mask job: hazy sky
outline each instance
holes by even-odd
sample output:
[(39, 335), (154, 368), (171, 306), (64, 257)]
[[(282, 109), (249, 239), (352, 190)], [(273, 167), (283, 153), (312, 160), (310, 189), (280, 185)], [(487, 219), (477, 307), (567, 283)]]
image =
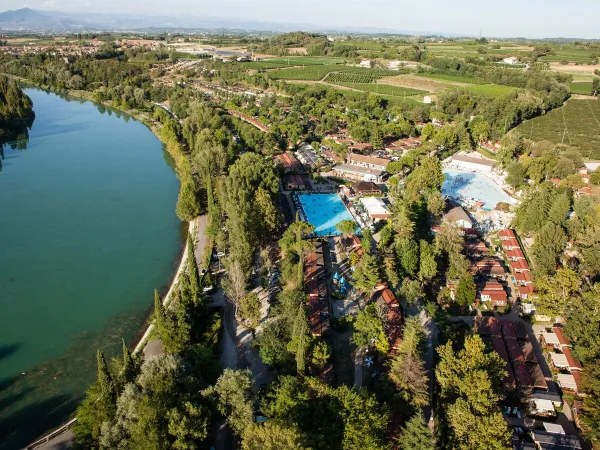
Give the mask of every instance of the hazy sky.
[(105, 12), (125, 12), (181, 14), (288, 23), (307, 23), (325, 26), (344, 26), (381, 27), (406, 30), (475, 35), (482, 31), (483, 36), (567, 37), (600, 38), (600, 0), (594, 0), (430, 0), (426, 1), (402, 0), (211, 0), (29, 0), (25, 2), (17, 0), (2, 0), (0, 10), (28, 7), (47, 10)]

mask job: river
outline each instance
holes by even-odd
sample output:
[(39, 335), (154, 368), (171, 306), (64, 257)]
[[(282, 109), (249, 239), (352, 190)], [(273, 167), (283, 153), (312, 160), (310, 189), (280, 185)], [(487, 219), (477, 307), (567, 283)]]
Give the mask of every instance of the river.
[(108, 356), (115, 356), (122, 337), (130, 344), (140, 332), (152, 304), (153, 288), (163, 288), (172, 279), (181, 245), (181, 224), (174, 213), (179, 183), (172, 168), (174, 164), (160, 142), (147, 127), (131, 118), (93, 103), (64, 98), (37, 89), (25, 89), (33, 102), (36, 116), (26, 149), (15, 149), (5, 146), (0, 173), (0, 449), (19, 448), (71, 415), (91, 381), (95, 379), (97, 347), (105, 350)]

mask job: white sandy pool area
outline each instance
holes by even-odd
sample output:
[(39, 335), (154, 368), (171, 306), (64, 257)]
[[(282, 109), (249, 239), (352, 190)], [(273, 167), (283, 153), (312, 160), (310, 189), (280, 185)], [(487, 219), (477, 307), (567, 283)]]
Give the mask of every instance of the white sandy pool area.
[(499, 186), (492, 180), (483, 174), (446, 168), (443, 172), (446, 176), (442, 190), (442, 194), (452, 197), (461, 203), (466, 202), (471, 199), (478, 201), (484, 202), (482, 209), (489, 211), (493, 210), (498, 202), (503, 202), (513, 204), (517, 201), (511, 197)]

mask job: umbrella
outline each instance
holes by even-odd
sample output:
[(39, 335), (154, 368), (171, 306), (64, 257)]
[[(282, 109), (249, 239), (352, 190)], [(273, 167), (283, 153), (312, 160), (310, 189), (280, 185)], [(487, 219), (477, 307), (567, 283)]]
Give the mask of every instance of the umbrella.
[(345, 279), (342, 275), (342, 278), (340, 280), (340, 284), (342, 284), (342, 285), (346, 283)]
[(333, 279), (336, 280), (340, 279), (339, 278), (339, 276), (337, 272), (334, 274), (334, 275)]

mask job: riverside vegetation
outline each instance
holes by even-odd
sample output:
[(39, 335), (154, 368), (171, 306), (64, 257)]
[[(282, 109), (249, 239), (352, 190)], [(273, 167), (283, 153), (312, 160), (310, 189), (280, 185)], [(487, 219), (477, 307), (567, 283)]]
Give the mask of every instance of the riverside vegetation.
[[(281, 249), (282, 290), (270, 318), (255, 340), (262, 361), (276, 370), (277, 378), (264, 389), (254, 389), (250, 370), (221, 370), (218, 364), (220, 317), (207, 307), (194, 257), (169, 307), (164, 308), (157, 294), (153, 319), (166, 354), (144, 363), (131, 356), (125, 344), (122, 356), (111, 363), (98, 353), (98, 378), (78, 412), (79, 422), (74, 430), (76, 448), (182, 449), (206, 446), (213, 418), (223, 417), (244, 449), (467, 449), (475, 447), (490, 450), (510, 448), (510, 432), (501, 415), (503, 366), (495, 353), (489, 353), (480, 338), (449, 321), (447, 310), (466, 311), (475, 299), (474, 285), (464, 250), (463, 237), (455, 227), (443, 225), (435, 236), (430, 228), (444, 213), (442, 160), (460, 150), (473, 150), (491, 138), (501, 140), (496, 160), (508, 173), (508, 182), (524, 194), (513, 225), (522, 234), (536, 237), (532, 251), (540, 310), (567, 318), (566, 332), (585, 367), (582, 430), (590, 441), (600, 438), (600, 348), (597, 344), (600, 294), (600, 208), (596, 197), (578, 197), (575, 192), (584, 184), (577, 170), (585, 155), (577, 148), (524, 138), (517, 127), (525, 121), (562, 107), (569, 97), (569, 76), (541, 70), (522, 71), (495, 66), (490, 59), (435, 57), (423, 48), (388, 49), (393, 54), (428, 63), (421, 73), (438, 79), (472, 79), (512, 89), (486, 95), (475, 89), (444, 90), (431, 105), (364, 92), (345, 91), (321, 84), (314, 86), (284, 82), (296, 76), (320, 80), (333, 71), (339, 74), (338, 59), (328, 65), (326, 56), (357, 58), (360, 44), (334, 45), (321, 37), (299, 33), (273, 39), (264, 51), (283, 56), (291, 46), (306, 45), (310, 55), (320, 55), (322, 67), (248, 69), (241, 65), (208, 60), (178, 76), (179, 83), (168, 83), (161, 63), (173, 56), (158, 52), (119, 50), (110, 43), (98, 54), (65, 62), (48, 54), (22, 57), (2, 56), (0, 70), (57, 90), (86, 90), (98, 101), (151, 114), (161, 137), (176, 159), (181, 188), (176, 212), (185, 221), (207, 212), (209, 247), (226, 252), (224, 290), (248, 328), (256, 329), (256, 300), (248, 293), (252, 270), (265, 261), (264, 249), (270, 245)], [(362, 389), (323, 381), (321, 374), (335, 356), (324, 338), (310, 336), (303, 287), (303, 259), (314, 247), (310, 225), (298, 220), (284, 229), (275, 201), (281, 175), (268, 157), (302, 141), (318, 144), (344, 126), (353, 139), (383, 148), (383, 138), (420, 137), (423, 144), (389, 165), (393, 217), (381, 226), (379, 243), (372, 249), (369, 231), (363, 233), (362, 256), (353, 259), (355, 287), (369, 295), (381, 279), (390, 284), (404, 305), (422, 304), (442, 329), (434, 382), (435, 436), (424, 422), (421, 409), (429, 404), (428, 375), (424, 367), (424, 332), (420, 321), (406, 320), (402, 342), (382, 375)], [(381, 356), (388, 351), (386, 315), (371, 305), (348, 322), (335, 325), (351, 329), (353, 346), (373, 346)], [(194, 79), (217, 85), (261, 89), (267, 94), (258, 104), (243, 93), (216, 94), (208, 100), (194, 85)], [(269, 126), (266, 133), (225, 113), (226, 109), (241, 111)], [(444, 280), (459, 280), (455, 300), (451, 300)], [(348, 147), (330, 143), (335, 153), (346, 156)], [(565, 252), (568, 241), (574, 241), (577, 255)], [(170, 112), (149, 103), (168, 103)], [(340, 80), (361, 72), (351, 68)], [(255, 422), (257, 415), (269, 419), (265, 424)], [(557, 186), (548, 181), (557, 177), (564, 181)]]

